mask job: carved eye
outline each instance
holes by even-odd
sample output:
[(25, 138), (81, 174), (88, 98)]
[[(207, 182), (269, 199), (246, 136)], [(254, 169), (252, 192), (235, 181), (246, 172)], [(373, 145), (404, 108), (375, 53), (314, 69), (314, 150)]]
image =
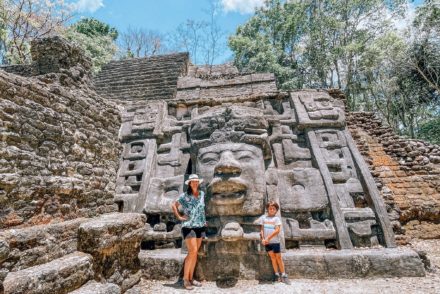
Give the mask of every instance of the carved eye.
[(242, 151), (237, 154), (236, 153), (236, 158), (241, 161), (248, 161), (253, 159), (254, 157), (252, 152), (246, 151)]
[(179, 191), (177, 190), (170, 190), (166, 191), (164, 196), (167, 198), (177, 198), (179, 194)]
[(242, 155), (244, 156), (240, 156), (238, 159), (241, 161), (245, 161), (252, 160), (252, 157), (248, 155)]
[(205, 154), (202, 158), (201, 161), (203, 164), (212, 165), (217, 163), (219, 159), (219, 156), (217, 154), (213, 153), (207, 153), (209, 154)]

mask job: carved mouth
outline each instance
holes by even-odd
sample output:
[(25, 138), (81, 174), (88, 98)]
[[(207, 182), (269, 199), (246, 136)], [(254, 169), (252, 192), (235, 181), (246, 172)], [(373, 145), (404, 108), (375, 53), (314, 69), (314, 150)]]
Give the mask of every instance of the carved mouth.
[(223, 205), (240, 204), (244, 202), (248, 187), (243, 181), (239, 179), (235, 179), (223, 180), (219, 178), (214, 178), (209, 186), (212, 192), (212, 196), (211, 201), (215, 204), (219, 205)]

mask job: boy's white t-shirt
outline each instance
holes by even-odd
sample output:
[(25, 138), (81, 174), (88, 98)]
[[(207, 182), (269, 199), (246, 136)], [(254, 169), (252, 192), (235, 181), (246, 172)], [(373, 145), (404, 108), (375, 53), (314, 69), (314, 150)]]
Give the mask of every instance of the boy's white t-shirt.
[[(277, 216), (270, 217), (266, 215), (262, 215), (260, 218), (255, 221), (255, 223), (263, 226), (264, 228), (264, 236), (263, 236), (265, 239), (271, 235), (275, 230), (277, 226), (281, 226), (281, 221), (279, 217)], [(269, 242), (270, 244), (279, 243), (280, 243), (280, 241), (279, 234), (278, 234), (272, 238)]]

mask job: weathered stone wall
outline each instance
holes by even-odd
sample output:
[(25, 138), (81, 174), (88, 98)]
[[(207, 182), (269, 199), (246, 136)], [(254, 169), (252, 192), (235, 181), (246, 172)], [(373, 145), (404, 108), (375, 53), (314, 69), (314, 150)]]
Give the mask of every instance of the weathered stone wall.
[(86, 57), (81, 48), (69, 42), (63, 38), (58, 36), (48, 37), (49, 38), (36, 39), (31, 42), (31, 49), (32, 63), (25, 65), (12, 65), (0, 66), (0, 70), (19, 75), (28, 77), (51, 73), (56, 73), (78, 66), (82, 67), (85, 71), (90, 72), (91, 66), (92, 64), (90, 59)]
[(61, 87), (55, 76), (45, 75), (38, 78), (25, 78), (0, 71), (0, 107), (1, 129), (0, 156), (0, 229), (23, 225), (27, 226), (48, 223), (54, 220), (62, 220), (93, 216), (118, 209), (113, 202), (115, 181), (120, 148), (117, 138), (120, 122), (119, 111), (112, 103), (108, 102), (86, 87)]
[[(368, 165), (380, 192), (385, 202), (387, 209), (396, 237), (396, 241), (401, 244), (407, 243), (408, 239), (413, 237), (427, 239), (440, 238), (440, 146), (431, 144), (420, 140), (412, 140), (403, 138), (395, 134), (392, 129), (383, 125), (380, 119), (370, 112), (346, 112), (347, 126), (350, 131), (357, 146)], [(331, 96), (346, 102), (346, 98), (343, 92), (337, 89), (327, 90)]]
[[(359, 149), (367, 162), (388, 207), (391, 220), (394, 221), (394, 228), (397, 234), (404, 234), (409, 237), (414, 237), (427, 239), (434, 238), (440, 238), (440, 146), (417, 140), (411, 140), (402, 138), (393, 133), (391, 129), (382, 125), (380, 119), (376, 118), (373, 113), (357, 112), (347, 114), (348, 126)], [(405, 242), (405, 238), (400, 236), (401, 241)]]

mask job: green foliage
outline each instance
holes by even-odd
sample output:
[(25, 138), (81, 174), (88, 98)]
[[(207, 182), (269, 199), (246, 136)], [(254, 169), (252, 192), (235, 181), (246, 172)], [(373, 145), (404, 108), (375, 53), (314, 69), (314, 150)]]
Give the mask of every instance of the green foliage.
[(117, 47), (114, 42), (112, 37), (108, 35), (100, 35), (90, 36), (79, 32), (73, 27), (72, 27), (65, 31), (65, 37), (71, 41), (75, 43), (84, 50), (86, 55), (91, 58), (92, 62), (93, 68), (92, 67), (94, 73), (98, 72), (102, 66), (109, 62), (114, 56), (117, 50)]
[(7, 38), (7, 23), (6, 25), (7, 19), (6, 10), (4, 0), (0, 0), (0, 64), (1, 64), (6, 62), (6, 54), (7, 50), (6, 46)]
[(434, 144), (440, 144), (440, 117), (436, 118), (426, 122), (421, 125), (418, 131), (419, 138), (429, 141)]
[(118, 31), (113, 27), (94, 18), (84, 18), (79, 21), (73, 25), (73, 28), (79, 33), (89, 36), (89, 37), (106, 36), (110, 37), (114, 42), (118, 36)]
[(271, 0), (266, 2), (266, 7), (260, 9), (229, 38), (229, 46), (235, 54), (235, 64), (242, 70), (263, 72), (268, 71), (275, 73), (280, 87), (287, 90), (298, 88), (339, 88), (346, 92), (349, 110), (375, 111), (397, 132), (414, 138), (418, 136), (418, 127), (433, 117), (433, 109), (438, 109), (440, 100), (440, 5), (438, 0), (429, 0), (417, 8), (415, 20), (405, 31), (399, 30), (393, 25), (405, 12), (407, 1), (401, 0), (357, 0), (347, 1), (333, 0), (311, 1), (291, 1)]

